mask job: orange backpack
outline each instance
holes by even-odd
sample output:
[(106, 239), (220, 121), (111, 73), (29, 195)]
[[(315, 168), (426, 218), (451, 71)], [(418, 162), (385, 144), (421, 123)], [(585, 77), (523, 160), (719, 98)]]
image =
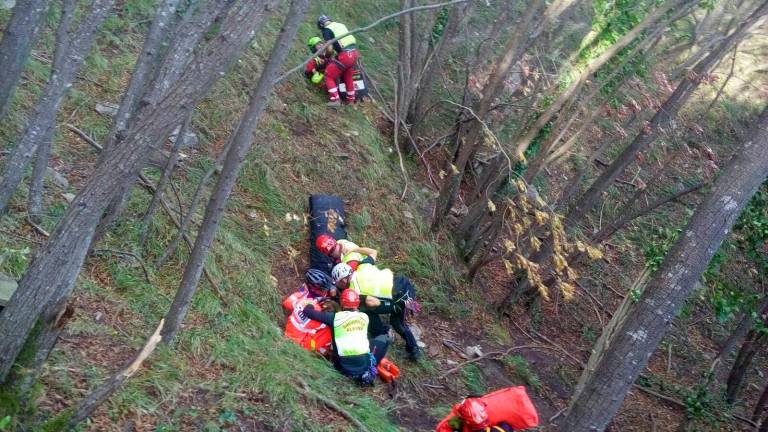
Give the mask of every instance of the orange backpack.
[[(506, 423), (516, 430), (522, 430), (538, 426), (539, 422), (538, 414), (532, 402), (527, 394), (524, 386), (518, 386), (498, 390), (481, 397), (477, 399), (485, 404), (489, 422), (491, 426), (502, 423)], [(436, 432), (452, 432), (453, 430), (449, 424), (452, 419), (458, 416), (458, 411), (460, 404), (455, 404), (451, 411), (436, 427)], [(475, 432), (463, 426), (461, 432)]]

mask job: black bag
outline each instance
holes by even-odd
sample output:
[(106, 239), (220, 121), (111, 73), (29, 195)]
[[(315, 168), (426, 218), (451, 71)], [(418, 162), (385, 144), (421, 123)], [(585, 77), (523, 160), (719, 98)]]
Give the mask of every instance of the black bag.
[(319, 251), (315, 246), (315, 242), (318, 236), (322, 234), (330, 234), (337, 239), (346, 239), (346, 216), (344, 210), (344, 203), (339, 197), (331, 195), (311, 195), (309, 198), (309, 211), (310, 217), (309, 221), (310, 239), (310, 268), (321, 270), (329, 274), (334, 266), (332, 259)]

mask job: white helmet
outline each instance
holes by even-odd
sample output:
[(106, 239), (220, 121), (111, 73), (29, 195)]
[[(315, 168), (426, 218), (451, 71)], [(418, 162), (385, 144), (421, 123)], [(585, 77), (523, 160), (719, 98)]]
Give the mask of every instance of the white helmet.
[(353, 269), (349, 265), (345, 263), (336, 264), (332, 270), (331, 274), (334, 284), (344, 278), (349, 276), (353, 274)]

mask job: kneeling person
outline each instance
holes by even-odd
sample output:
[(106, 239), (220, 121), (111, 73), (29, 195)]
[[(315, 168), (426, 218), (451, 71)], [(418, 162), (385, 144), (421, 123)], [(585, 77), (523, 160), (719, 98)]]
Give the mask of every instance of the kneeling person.
[(330, 354), (332, 337), (331, 330), (327, 325), (309, 318), (303, 314), (303, 308), (309, 305), (320, 305), (323, 300), (329, 296), (329, 291), (332, 287), (330, 279), (324, 272), (316, 269), (310, 269), (306, 274), (304, 283), (300, 289), (284, 299), (283, 306), (290, 314), (286, 322), (285, 331), (285, 336), (297, 343), (309, 351), (315, 351), (326, 357)]
[[(416, 301), (415, 286), (407, 277), (400, 275), (394, 275), (391, 269), (380, 269), (375, 266), (374, 259), (370, 256), (361, 261), (354, 271), (349, 265), (342, 263), (336, 265), (331, 272), (333, 281), (339, 289), (351, 288), (360, 294), (362, 300), (366, 305), (363, 311), (369, 315), (372, 334), (376, 336), (387, 333), (389, 329), (381, 320), (379, 314), (389, 314), (391, 327), (403, 338), (406, 344), (406, 351), (410, 359), (417, 360), (421, 354), (415, 337), (406, 322), (406, 311), (418, 312), (421, 308)], [(370, 297), (378, 298), (379, 302), (369, 302)]]
[(328, 312), (318, 311), (311, 305), (304, 309), (304, 316), (323, 323), (333, 328), (333, 364), (343, 374), (365, 385), (372, 385), (377, 374), (376, 366), (385, 356), (390, 341), (385, 334), (368, 341), (368, 328), (369, 320), (367, 315), (358, 311), (361, 297), (353, 290), (344, 290), (340, 296), (342, 312)]

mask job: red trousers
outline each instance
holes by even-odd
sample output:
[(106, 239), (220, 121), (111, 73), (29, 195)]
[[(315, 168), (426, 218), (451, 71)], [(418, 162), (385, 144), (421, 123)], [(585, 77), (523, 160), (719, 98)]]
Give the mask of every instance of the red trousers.
[(345, 85), (347, 93), (347, 102), (354, 102), (355, 98), (354, 81), (353, 79), (354, 65), (358, 58), (359, 54), (358, 49), (353, 49), (346, 51), (341, 51), (334, 60), (329, 62), (325, 69), (325, 81), (331, 101), (337, 101), (340, 97), (336, 82), (342, 76)]

